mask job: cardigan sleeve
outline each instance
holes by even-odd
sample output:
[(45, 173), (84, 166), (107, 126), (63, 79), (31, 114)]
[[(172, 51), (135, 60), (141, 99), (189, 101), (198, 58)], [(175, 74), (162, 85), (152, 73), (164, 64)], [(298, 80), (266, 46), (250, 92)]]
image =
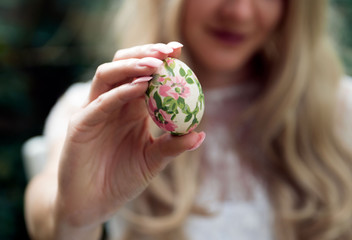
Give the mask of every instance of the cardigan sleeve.
[(22, 154), (27, 178), (30, 179), (42, 171), (48, 160), (53, 152), (53, 150), (57, 148), (57, 144), (66, 136), (66, 132), (69, 120), (72, 114), (75, 112), (86, 102), (90, 87), (90, 83), (76, 83), (69, 87), (69, 88), (59, 99), (50, 112), (45, 123), (43, 134), (39, 136), (35, 136), (27, 140), (22, 147)]

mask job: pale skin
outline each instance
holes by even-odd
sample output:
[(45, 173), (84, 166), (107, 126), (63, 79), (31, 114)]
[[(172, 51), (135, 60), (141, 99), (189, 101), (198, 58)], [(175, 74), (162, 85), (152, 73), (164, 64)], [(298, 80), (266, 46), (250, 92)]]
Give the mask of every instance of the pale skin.
[[(182, 137), (173, 137), (167, 133), (157, 138), (152, 137), (147, 124), (149, 118), (144, 101), (144, 94), (147, 88), (147, 76), (152, 75), (165, 57), (180, 57), (182, 44), (174, 42), (167, 44), (150, 44), (121, 50), (116, 53), (112, 62), (101, 65), (96, 72), (86, 104), (71, 117), (67, 133), (58, 138), (56, 147), (52, 149), (45, 170), (31, 181), (26, 192), (26, 219), (29, 230), (34, 239), (98, 239), (101, 234), (101, 225), (111, 217), (119, 208), (139, 195), (148, 185), (151, 180), (170, 163), (174, 157), (188, 150), (192, 150), (200, 146), (206, 136), (204, 132), (192, 132)], [(279, 21), (282, 5), (280, 0), (240, 0), (236, 1), (226, 0), (187, 0), (185, 21), (183, 29), (184, 41), (191, 55), (197, 75), (205, 88), (209, 88), (228, 85), (231, 79), (247, 77), (248, 68), (245, 64), (253, 53), (263, 45)], [(217, 37), (206, 31), (210, 19), (217, 32)], [(231, 44), (232, 34), (243, 39)], [(219, 66), (219, 60), (224, 63)]]
[[(146, 81), (131, 83), (136, 78), (152, 74), (161, 63), (160, 59), (168, 57), (178, 57), (180, 53), (180, 45), (171, 43), (168, 45), (161, 44), (141, 46), (117, 52), (113, 62), (105, 64), (99, 67), (93, 81), (91, 90), (87, 104), (71, 118), (61, 157), (59, 166), (50, 162), (45, 171), (33, 180), (27, 190), (26, 205), (35, 207), (27, 207), (27, 218), (35, 233), (35, 224), (43, 224), (38, 235), (38, 239), (98, 239), (101, 224), (107, 220), (122, 206), (143, 191), (148, 184), (174, 157), (183, 152), (197, 148), (205, 138), (205, 134), (193, 132), (181, 137), (174, 137), (167, 133), (158, 138), (152, 138), (147, 125), (149, 118), (144, 100), (144, 95), (148, 85)], [(40, 193), (46, 189), (44, 198)]]
[(251, 67), (247, 64), (250, 59), (260, 48), (264, 47), (266, 43), (276, 29), (281, 19), (283, 12), (284, 5), (283, 0), (191, 0), (185, 2), (185, 11), (183, 21), (183, 43), (190, 53), (192, 60), (194, 70), (201, 81), (203, 88), (214, 88), (234, 84), (234, 82), (247, 81), (253, 75)]

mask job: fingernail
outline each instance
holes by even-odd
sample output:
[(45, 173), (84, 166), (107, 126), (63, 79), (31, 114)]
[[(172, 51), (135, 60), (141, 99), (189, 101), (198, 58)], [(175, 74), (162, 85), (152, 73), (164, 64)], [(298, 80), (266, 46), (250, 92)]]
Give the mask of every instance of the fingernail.
[(202, 133), (198, 134), (200, 135), (198, 141), (194, 146), (189, 149), (188, 150), (188, 151), (192, 151), (196, 149), (204, 142), (206, 135), (203, 131)]
[(141, 77), (134, 79), (136, 80), (133, 80), (131, 84), (133, 85), (136, 84), (144, 82), (148, 82), (149, 81), (154, 77), (150, 76), (143, 76), (145, 77)]
[(173, 48), (167, 45), (163, 44), (156, 44), (152, 49), (160, 52), (165, 54), (169, 54), (173, 52)]
[(145, 57), (147, 58), (143, 58), (139, 60), (138, 64), (141, 66), (154, 67), (158, 68), (159, 67), (163, 64), (163, 61), (159, 59), (150, 57)]
[(183, 47), (183, 44), (179, 43), (180, 42), (172, 41), (174, 42), (169, 42), (167, 45), (174, 49), (175, 49)]

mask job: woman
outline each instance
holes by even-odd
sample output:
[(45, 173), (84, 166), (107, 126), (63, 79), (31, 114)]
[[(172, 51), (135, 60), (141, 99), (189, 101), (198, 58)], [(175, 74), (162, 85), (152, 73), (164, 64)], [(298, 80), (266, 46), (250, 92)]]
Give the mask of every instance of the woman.
[[(119, 46), (123, 48), (116, 53), (113, 61), (102, 65), (98, 68), (91, 84), (77, 85), (69, 90), (54, 109), (48, 120), (46, 131), (49, 147), (48, 162), (44, 170), (30, 182), (26, 195), (26, 217), (30, 233), (39, 239), (98, 239), (104, 222), (109, 221), (108, 232), (111, 238), (140, 239), (264, 239), (350, 239), (352, 219), (352, 155), (347, 145), (352, 133), (348, 123), (351, 118), (352, 85), (349, 81), (343, 80), (340, 65), (326, 32), (326, 2), (319, 0), (243, 0), (133, 1), (126, 1), (119, 16)], [(205, 116), (199, 130), (180, 137), (173, 137), (167, 134), (151, 137), (148, 116), (143, 98), (147, 85), (145, 76), (151, 75), (166, 57), (180, 57), (182, 48), (182, 57), (196, 73), (205, 91)], [(67, 123), (70, 118), (67, 133), (57, 126), (58, 121)], [(136, 45), (162, 41), (169, 44)]]

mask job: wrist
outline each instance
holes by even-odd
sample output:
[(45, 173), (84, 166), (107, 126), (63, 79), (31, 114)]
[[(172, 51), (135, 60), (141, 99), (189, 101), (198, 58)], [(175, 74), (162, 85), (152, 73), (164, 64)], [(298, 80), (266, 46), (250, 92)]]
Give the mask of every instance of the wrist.
[(102, 233), (102, 226), (98, 226), (93, 228), (89, 227), (78, 227), (74, 226), (64, 223), (60, 223), (56, 225), (55, 232), (54, 230), (55, 235), (54, 239), (57, 240), (80, 240), (78, 239), (87, 240), (97, 240), (101, 239)]
[(95, 224), (88, 224), (84, 221), (82, 216), (76, 216), (80, 213), (74, 213), (73, 211), (66, 208), (62, 201), (57, 198), (54, 205), (54, 220), (53, 218), (54, 226), (54, 238), (52, 239), (59, 240), (69, 240), (73, 239), (77, 240), (81, 239), (88, 240), (97, 240), (101, 238), (102, 232), (102, 224), (97, 223)]

